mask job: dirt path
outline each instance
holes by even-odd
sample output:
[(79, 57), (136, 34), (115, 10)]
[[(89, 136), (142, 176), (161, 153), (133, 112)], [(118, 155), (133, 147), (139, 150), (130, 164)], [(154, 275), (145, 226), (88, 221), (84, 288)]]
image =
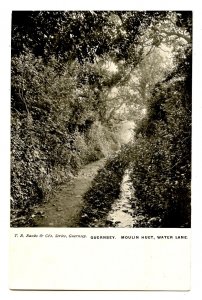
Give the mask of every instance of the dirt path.
[[(90, 187), (92, 181), (96, 175), (98, 170), (104, 166), (106, 159), (101, 159), (101, 160), (91, 163), (87, 165), (79, 172), (77, 176), (70, 181), (59, 186), (54, 193), (50, 198), (49, 201), (36, 208), (33, 215), (34, 225), (37, 227), (79, 227), (79, 217), (81, 210), (83, 207), (83, 197), (84, 195)], [(134, 122), (126, 121), (120, 125), (119, 134), (121, 144), (126, 144), (132, 139), (133, 135)], [(119, 206), (115, 205), (114, 212), (113, 214), (117, 213), (119, 217), (121, 209)], [(122, 222), (117, 221), (117, 223), (121, 223), (123, 226)], [(128, 209), (126, 206), (122, 209)], [(124, 213), (123, 210), (121, 217)], [(128, 218), (128, 212), (127, 214), (127, 220)], [(102, 226), (98, 224), (98, 227)], [(127, 225), (124, 223), (125, 227)]]
[(62, 185), (57, 189), (48, 202), (37, 208), (35, 214), (35, 226), (40, 227), (78, 227), (79, 215), (83, 205), (83, 196), (90, 186), (93, 179), (100, 168), (103, 167), (106, 160), (101, 158), (101, 160), (91, 163), (82, 168), (76, 177), (69, 182)]

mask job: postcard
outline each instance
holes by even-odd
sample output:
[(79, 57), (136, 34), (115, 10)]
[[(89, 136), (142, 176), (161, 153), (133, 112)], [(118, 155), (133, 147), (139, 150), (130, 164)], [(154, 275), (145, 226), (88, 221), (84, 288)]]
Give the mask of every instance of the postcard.
[(165, 290), (190, 291), (191, 207), (191, 160), (192, 116), (192, 11), (162, 10), (157, 11), (129, 10), (12, 10), (11, 31), (11, 191), (10, 214), (10, 290)]

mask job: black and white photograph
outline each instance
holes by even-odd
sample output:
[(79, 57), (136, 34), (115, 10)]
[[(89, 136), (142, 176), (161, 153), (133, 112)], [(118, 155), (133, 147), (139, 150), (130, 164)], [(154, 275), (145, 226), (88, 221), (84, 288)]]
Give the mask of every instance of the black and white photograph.
[(11, 40), (11, 182), (10, 227), (19, 227), (108, 228), (191, 228), (191, 149), (192, 83), (192, 11), (185, 11), (41, 11), (12, 11)]
[(194, 282), (198, 282), (200, 277), (193, 277), (193, 268), (199, 267), (194, 245), (201, 235), (195, 233), (196, 222), (200, 221), (200, 209), (195, 208), (200, 202), (200, 126), (201, 114), (200, 93), (200, 44), (199, 31), (201, 27), (200, 12), (186, 0), (182, 4), (171, 0), (166, 3), (144, 1), (133, 3), (129, 0), (110, 4), (110, 0), (99, 2), (83, 1), (65, 2), (61, 1), (44, 3), (40, 0), (29, 4), (19, 0), (19, 3), (12, 3), (4, 13), (1, 29), (7, 34), (1, 45), (8, 49), (1, 56), (4, 62), (3, 73), (3, 87), (6, 93), (2, 95), (3, 114), (0, 120), (3, 126), (2, 159), (2, 182), (4, 203), (8, 206), (2, 210), (5, 220), (7, 208), (8, 244), (8, 285), (11, 293), (29, 292), (64, 291), (73, 292), (114, 291), (118, 299), (123, 296), (118, 291), (142, 293), (152, 291), (154, 300), (162, 298), (156, 291), (172, 291), (174, 295), (193, 293)]

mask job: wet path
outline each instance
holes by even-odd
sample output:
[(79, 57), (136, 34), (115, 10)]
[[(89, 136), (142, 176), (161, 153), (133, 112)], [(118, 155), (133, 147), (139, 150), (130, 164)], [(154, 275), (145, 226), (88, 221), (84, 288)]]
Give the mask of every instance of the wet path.
[(93, 179), (97, 173), (98, 170), (104, 166), (106, 159), (101, 159), (101, 160), (91, 163), (82, 168), (76, 177), (69, 182), (59, 186), (48, 202), (39, 207), (35, 211), (35, 215), (34, 219), (36, 227), (78, 227), (79, 215), (81, 210), (83, 206), (83, 196), (89, 188)]
[(112, 208), (107, 217), (107, 222), (111, 224), (114, 227), (118, 227), (122, 228), (129, 227), (133, 227), (134, 220), (133, 219), (134, 210), (132, 209), (130, 201), (133, 196), (134, 193), (132, 183), (130, 179), (130, 171), (131, 170), (127, 169), (124, 174), (121, 186), (121, 191), (119, 199), (115, 201), (113, 205), (112, 204)]
[(99, 218), (99, 210), (98, 213), (98, 218), (91, 222), (89, 227), (106, 227), (127, 228), (133, 228), (135, 223), (136, 216), (134, 216), (134, 208), (132, 208), (131, 201), (134, 195), (134, 191), (132, 183), (130, 176), (131, 171), (130, 169), (126, 169), (124, 173), (120, 188), (120, 194), (118, 198), (114, 200), (114, 202), (111, 207), (111, 208), (107, 214), (103, 217)]

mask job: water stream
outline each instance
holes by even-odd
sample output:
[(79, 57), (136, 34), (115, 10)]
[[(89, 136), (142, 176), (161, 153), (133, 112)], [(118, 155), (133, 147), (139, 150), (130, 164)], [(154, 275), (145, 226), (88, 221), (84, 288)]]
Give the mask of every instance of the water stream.
[[(133, 227), (134, 221), (133, 217), (134, 211), (131, 206), (131, 201), (130, 201), (134, 194), (133, 186), (130, 177), (131, 170), (129, 168), (125, 170), (121, 185), (121, 192), (119, 197), (114, 203), (111, 210), (108, 214), (106, 221), (112, 225), (110, 226), (117, 227)], [(132, 141), (134, 136), (133, 131), (135, 124), (133, 121), (125, 121), (121, 124), (119, 132), (120, 140), (121, 144), (127, 144), (131, 141)]]
[(133, 215), (134, 212), (131, 206), (130, 200), (133, 196), (134, 195), (134, 191), (131, 180), (130, 179), (130, 169), (127, 169), (124, 174), (123, 179), (121, 185), (121, 191), (119, 199), (118, 198), (112, 206), (112, 208), (107, 217), (107, 221), (114, 227), (121, 227), (119, 228), (128, 227), (133, 227), (134, 222)]

